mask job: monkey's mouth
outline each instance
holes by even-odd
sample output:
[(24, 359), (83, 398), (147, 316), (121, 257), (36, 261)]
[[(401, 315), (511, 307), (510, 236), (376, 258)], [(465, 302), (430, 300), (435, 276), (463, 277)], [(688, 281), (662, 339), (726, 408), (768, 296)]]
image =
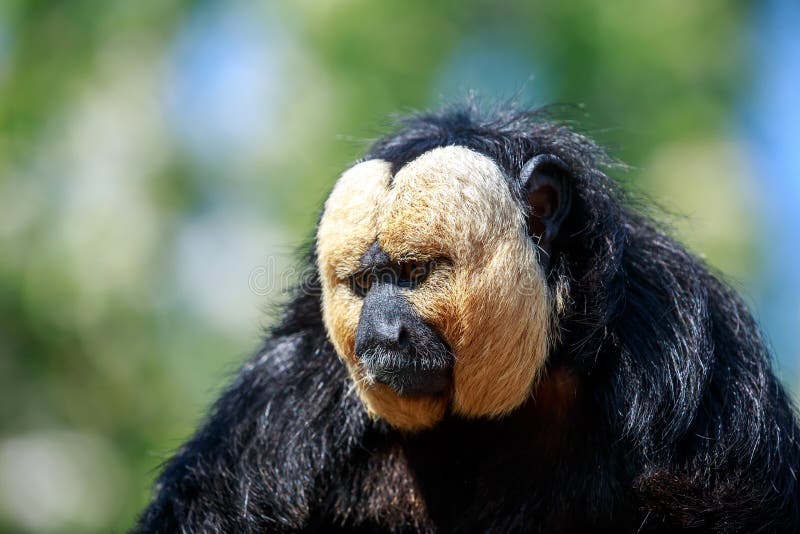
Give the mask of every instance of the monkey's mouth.
[(450, 386), (452, 379), (453, 357), (450, 351), (446, 346), (436, 347), (437, 350), (426, 350), (424, 355), (415, 350), (403, 351), (388, 350), (377, 346), (366, 350), (360, 357), (365, 378), (367, 383), (378, 383), (386, 385), (399, 395), (409, 396), (437, 395), (446, 391)]

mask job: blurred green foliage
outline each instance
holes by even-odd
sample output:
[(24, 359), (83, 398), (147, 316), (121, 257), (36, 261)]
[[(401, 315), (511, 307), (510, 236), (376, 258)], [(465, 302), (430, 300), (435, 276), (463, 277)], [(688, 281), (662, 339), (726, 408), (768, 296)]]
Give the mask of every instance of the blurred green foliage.
[[(745, 212), (747, 164), (730, 156), (737, 153), (735, 137), (729, 134), (734, 107), (749, 77), (744, 55), (748, 41), (747, 4), (729, 0), (703, 2), (577, 0), (572, 2), (371, 2), (366, 0), (301, 1), (263, 4), (189, 2), (176, 0), (76, 1), (8, 0), (0, 6), (0, 530), (74, 532), (125, 531), (145, 502), (160, 462), (188, 435), (219, 389), (256, 345), (261, 326), (270, 322), (264, 306), (280, 300), (280, 291), (254, 292), (247, 275), (276, 256), (278, 268), (291, 266), (293, 250), (310, 234), (321, 202), (336, 176), (383, 129), (391, 112), (433, 107), (477, 89), (489, 100), (516, 96), (536, 104), (569, 103), (564, 114), (633, 167), (620, 179), (690, 219), (670, 218), (677, 231), (714, 265), (740, 278), (755, 268), (748, 253), (752, 236), (730, 223)], [(222, 80), (201, 79), (192, 86), (205, 61), (225, 62), (224, 47), (204, 52), (204, 34), (219, 41), (218, 26), (226, 17), (244, 21), (249, 36), (244, 42), (260, 51), (246, 68), (260, 74), (251, 85), (261, 87), (262, 107), (253, 108), (243, 139), (220, 151), (203, 151), (227, 139), (224, 131), (203, 141), (217, 124), (201, 115), (217, 105), (225, 118), (227, 74), (244, 76), (245, 91), (253, 72), (210, 70)], [(202, 96), (194, 109), (174, 112), (192, 98), (192, 90), (220, 86), (222, 92)], [(721, 200), (710, 206), (697, 202), (710, 190)], [(189, 91), (174, 96), (174, 86), (188, 83)], [(199, 152), (191, 136), (201, 135)]]

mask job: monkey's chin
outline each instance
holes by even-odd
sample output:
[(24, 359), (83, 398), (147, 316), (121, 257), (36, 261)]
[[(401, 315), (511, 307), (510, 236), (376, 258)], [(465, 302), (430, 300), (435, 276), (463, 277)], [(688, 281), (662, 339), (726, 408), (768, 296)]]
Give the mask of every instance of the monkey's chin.
[(450, 393), (446, 391), (435, 395), (400, 395), (387, 385), (378, 383), (357, 388), (359, 396), (370, 415), (383, 420), (396, 429), (408, 432), (417, 432), (434, 426), (444, 418), (449, 405)]

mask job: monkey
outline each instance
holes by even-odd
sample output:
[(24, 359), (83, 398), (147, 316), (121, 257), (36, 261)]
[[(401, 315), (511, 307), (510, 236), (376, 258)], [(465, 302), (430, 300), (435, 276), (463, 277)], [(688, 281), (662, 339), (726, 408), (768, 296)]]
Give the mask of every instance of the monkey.
[(795, 409), (777, 377), (759, 328), (743, 301), (719, 276), (638, 210), (628, 194), (607, 173), (616, 163), (597, 143), (540, 110), (507, 104), (490, 109), (468, 102), (408, 116), (339, 177), (325, 203), (305, 260), (313, 274), (299, 284), (260, 347), (212, 408), (204, 423), (165, 465), (133, 532), (581, 532), (597, 529), (625, 532), (783, 532), (800, 531), (797, 472), (800, 456)]

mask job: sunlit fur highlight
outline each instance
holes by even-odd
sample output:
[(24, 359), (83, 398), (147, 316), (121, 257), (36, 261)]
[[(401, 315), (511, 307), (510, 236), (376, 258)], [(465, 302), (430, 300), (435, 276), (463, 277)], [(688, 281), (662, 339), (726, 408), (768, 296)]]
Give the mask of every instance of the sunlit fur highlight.
[[(323, 290), (323, 314), (327, 330), (340, 357), (346, 362), (358, 393), (369, 412), (404, 430), (417, 430), (434, 425), (450, 409), (453, 413), (473, 417), (495, 417), (509, 412), (526, 400), (546, 360), (550, 327), (550, 301), (534, 245), (527, 234), (523, 210), (515, 200), (499, 167), (488, 158), (462, 146), (447, 146), (428, 151), (400, 169), (392, 179), (387, 163), (374, 160), (358, 164), (343, 175), (328, 200), (318, 229), (317, 250)], [(363, 373), (353, 349), (361, 302), (351, 291), (347, 277), (358, 269), (358, 259), (375, 240), (395, 260), (438, 260), (437, 267), (423, 285), (414, 290), (404, 290), (409, 301), (426, 321), (438, 329), (452, 348), (455, 358), (453, 388), (446, 394), (433, 397), (410, 398), (399, 396), (386, 386), (372, 383)]]

